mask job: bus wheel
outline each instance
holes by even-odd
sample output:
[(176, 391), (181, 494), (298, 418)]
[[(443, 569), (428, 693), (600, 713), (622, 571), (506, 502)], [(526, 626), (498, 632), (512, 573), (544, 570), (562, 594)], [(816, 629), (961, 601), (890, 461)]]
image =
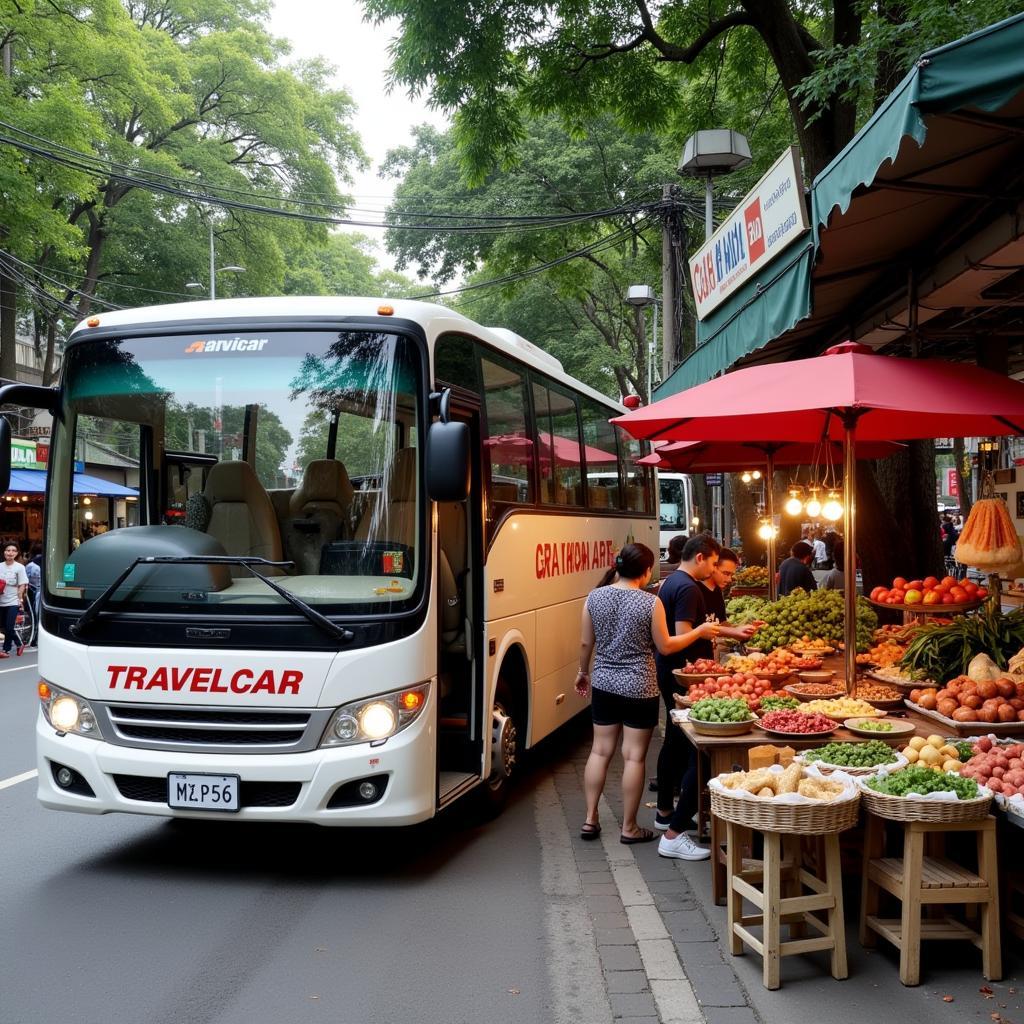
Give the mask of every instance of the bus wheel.
[(521, 740), (516, 718), (516, 710), (507, 687), (499, 680), (492, 709), (491, 726), (491, 774), (481, 789), (485, 810), (493, 814), (500, 812), (506, 802), (511, 782), (518, 768), (521, 745)]

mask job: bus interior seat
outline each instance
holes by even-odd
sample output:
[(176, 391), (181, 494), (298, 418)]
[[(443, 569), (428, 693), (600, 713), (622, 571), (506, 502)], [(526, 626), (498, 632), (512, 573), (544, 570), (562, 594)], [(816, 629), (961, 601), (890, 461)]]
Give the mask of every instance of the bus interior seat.
[(352, 539), (352, 507), (355, 493), (344, 464), (337, 460), (323, 459), (310, 462), (304, 472), (301, 482), (292, 494), (289, 503), (288, 535), (291, 558), (296, 562), (298, 572), (305, 575), (318, 574), (323, 546), (334, 541)]
[[(261, 557), (274, 561), (282, 560), (282, 541), (277, 519), (271, 499), (250, 465), (241, 461), (224, 461), (211, 467), (203, 493), (211, 508), (210, 520), (207, 532), (218, 540), (229, 555)], [(231, 571), (232, 577), (247, 578), (251, 575), (245, 568), (232, 566)], [(280, 571), (264, 567), (265, 574), (276, 575)]]
[(595, 508), (607, 508), (611, 506), (609, 489), (599, 485), (592, 485), (588, 487), (590, 505)]
[(417, 533), (416, 502), (417, 448), (403, 448), (396, 452), (391, 468), (389, 487), (385, 488), (388, 498), (385, 505), (380, 497), (365, 505), (355, 531), (355, 540), (388, 540), (407, 545), (411, 549), (415, 549)]
[(506, 502), (518, 502), (518, 487), (515, 483), (492, 482), (491, 487), (491, 493), (493, 501)]

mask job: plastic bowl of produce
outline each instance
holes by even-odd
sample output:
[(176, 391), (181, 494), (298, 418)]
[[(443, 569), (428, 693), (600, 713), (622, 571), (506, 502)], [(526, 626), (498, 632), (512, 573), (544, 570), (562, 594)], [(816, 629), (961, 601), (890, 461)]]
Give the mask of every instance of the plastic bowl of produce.
[(815, 684), (831, 683), (836, 673), (830, 670), (807, 670), (798, 672), (798, 677), (802, 683)]
[(757, 717), (750, 711), (744, 701), (730, 698), (708, 698), (697, 702), (685, 712), (686, 718), (697, 733), (710, 736), (735, 736), (749, 732), (757, 721)]

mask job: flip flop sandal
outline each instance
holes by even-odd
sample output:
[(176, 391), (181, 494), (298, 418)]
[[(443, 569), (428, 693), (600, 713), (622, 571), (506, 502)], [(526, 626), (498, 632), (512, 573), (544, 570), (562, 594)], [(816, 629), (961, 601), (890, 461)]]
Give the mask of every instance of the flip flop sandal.
[(631, 836), (620, 834), (620, 843), (627, 845), (650, 842), (659, 837), (653, 830), (646, 828), (640, 828), (635, 835)]
[(593, 824), (585, 822), (581, 827), (580, 832), (580, 836), (582, 840), (588, 841), (597, 839), (601, 832), (601, 826), (598, 824)]

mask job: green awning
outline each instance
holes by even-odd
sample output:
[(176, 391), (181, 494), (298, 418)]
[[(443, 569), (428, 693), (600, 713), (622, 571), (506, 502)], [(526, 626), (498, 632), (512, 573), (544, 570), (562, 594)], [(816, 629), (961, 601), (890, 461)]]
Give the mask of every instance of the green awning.
[(798, 243), (697, 325), (698, 347), (654, 393), (660, 399), (700, 383), (738, 364), (777, 360), (805, 353), (859, 316), (866, 302), (888, 294), (905, 278), (907, 264), (921, 265), (941, 250), (953, 226), (993, 197), (990, 183), (1008, 168), (1019, 166), (1024, 139), (1012, 126), (1024, 112), (1024, 13), (924, 54), (895, 90), (836, 158), (816, 177), (811, 187), (812, 243)]

